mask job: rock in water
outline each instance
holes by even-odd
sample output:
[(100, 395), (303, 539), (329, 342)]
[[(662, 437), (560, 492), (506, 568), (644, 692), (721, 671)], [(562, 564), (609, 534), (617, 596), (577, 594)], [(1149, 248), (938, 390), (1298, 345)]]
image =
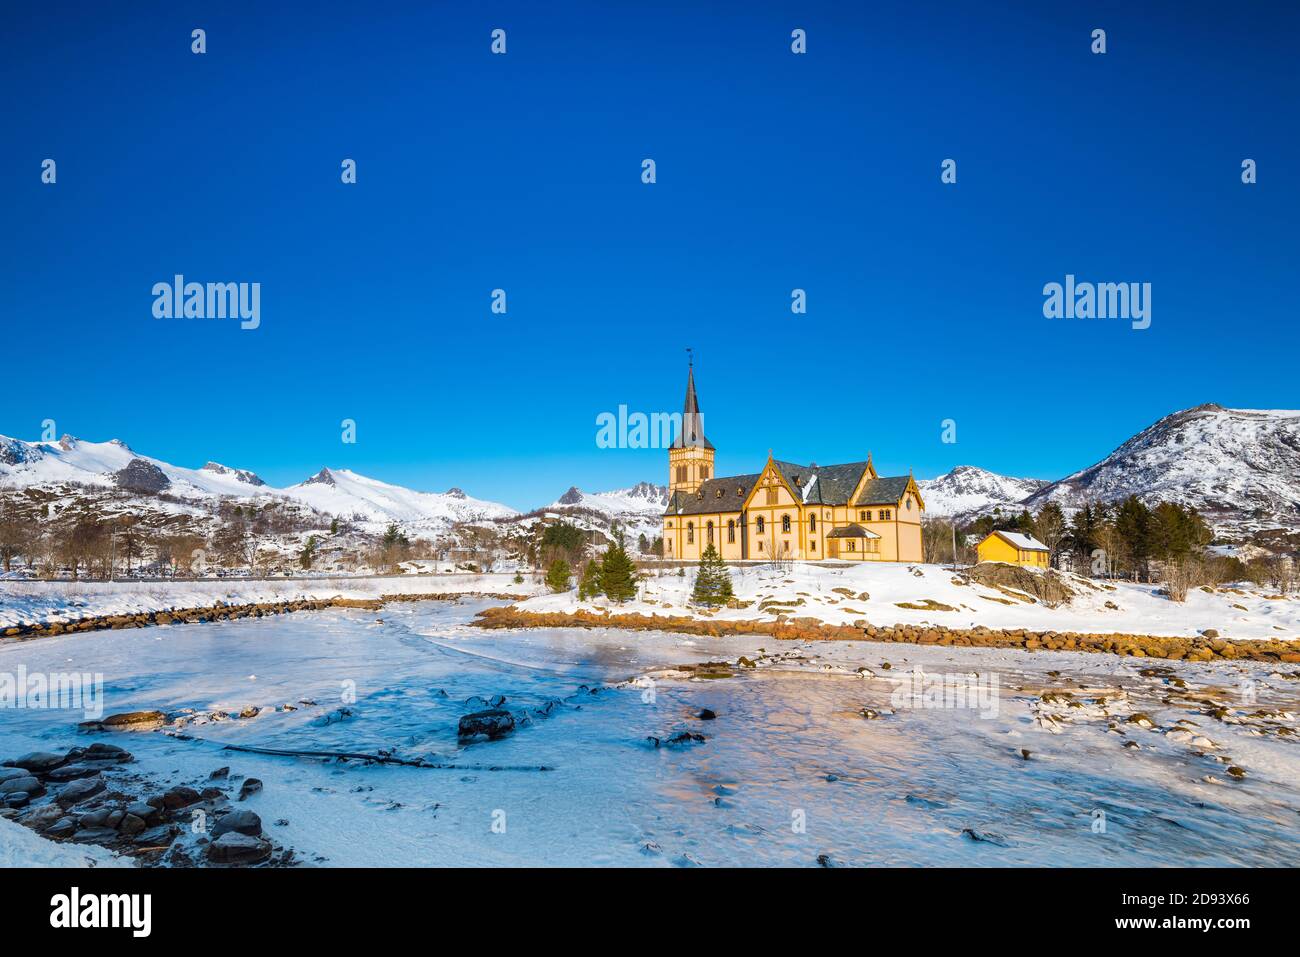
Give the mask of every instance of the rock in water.
[(493, 741), (509, 734), (514, 730), (515, 721), (510, 712), (503, 709), (496, 708), (469, 714), (460, 718), (458, 726), (458, 736), (462, 741), (482, 735)]
[(242, 801), (263, 789), (263, 783), (258, 778), (248, 778), (242, 783), (238, 797), (238, 800)]
[(259, 837), (262, 832), (262, 822), (259, 816), (251, 810), (241, 809), (227, 814), (218, 820), (211, 830), (211, 836), (214, 840), (229, 832), (234, 832), (253, 837)]
[(185, 786), (175, 786), (162, 795), (163, 807), (169, 810), (173, 810), (186, 807), (196, 803), (200, 800), (200, 795), (192, 788)]
[(46, 752), (33, 752), (4, 763), (8, 766), (18, 768), (31, 772), (40, 773), (47, 772), (64, 763), (65, 756)]
[(208, 846), (207, 855), (212, 862), (222, 864), (248, 864), (260, 862), (271, 855), (272, 845), (268, 841), (233, 831), (224, 834)]
[(15, 793), (25, 793), (32, 797), (40, 796), (45, 790), (36, 777), (30, 775), (26, 775), (0, 782), (0, 795)]
[(56, 797), (57, 803), (65, 809), (84, 801), (104, 790), (105, 785), (98, 777), (75, 780), (63, 788)]

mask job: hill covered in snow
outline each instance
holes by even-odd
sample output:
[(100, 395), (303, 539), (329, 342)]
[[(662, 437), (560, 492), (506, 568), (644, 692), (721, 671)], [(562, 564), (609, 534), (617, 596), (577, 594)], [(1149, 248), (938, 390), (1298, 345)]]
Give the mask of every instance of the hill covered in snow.
[(1168, 415), (1128, 440), (1101, 461), (1038, 490), (1025, 503), (1033, 510), (1050, 501), (1072, 510), (1088, 502), (1112, 502), (1136, 494), (1146, 502), (1171, 501), (1197, 509), (1215, 524), (1247, 528), (1300, 526), (1300, 411), (1230, 409), (1210, 403)]
[(1045, 480), (1009, 477), (973, 466), (962, 465), (937, 478), (918, 482), (927, 512), (930, 516), (967, 518), (1001, 507), (1004, 511), (1018, 509), (1023, 501), (1050, 483)]
[(165, 503), (169, 511), (191, 511), (197, 514), (215, 513), (222, 500), (293, 502), (322, 515), (344, 519), (370, 531), (382, 531), (389, 523), (396, 523), (410, 535), (441, 530), (460, 523), (508, 518), (519, 514), (504, 504), (476, 499), (455, 488), (442, 493), (422, 492), (372, 479), (346, 469), (324, 468), (303, 482), (282, 489), (269, 486), (254, 472), (210, 462), (195, 470), (137, 453), (122, 441), (88, 442), (65, 434), (58, 442), (31, 442), (0, 436), (0, 487), (63, 490), (80, 487), (92, 490), (115, 491)]

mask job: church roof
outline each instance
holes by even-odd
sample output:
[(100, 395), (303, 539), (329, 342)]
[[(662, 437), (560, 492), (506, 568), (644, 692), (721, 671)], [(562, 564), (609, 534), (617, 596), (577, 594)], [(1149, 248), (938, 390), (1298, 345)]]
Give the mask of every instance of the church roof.
[(856, 524), (850, 524), (844, 527), (836, 528), (827, 535), (828, 538), (868, 538), (879, 539), (879, 535)]
[(693, 366), (688, 371), (688, 382), (682, 417), (681, 431), (672, 444), (672, 448), (698, 447), (711, 450), (715, 448), (704, 435), (703, 424), (693, 377)]
[(854, 504), (859, 505), (877, 505), (881, 504), (890, 505), (897, 503), (907, 489), (911, 476), (899, 476), (897, 477), (879, 477), (867, 481)]
[[(805, 465), (773, 460), (774, 464), (805, 504), (836, 505), (895, 505), (907, 489), (910, 476), (868, 479), (865, 483), (861, 494), (851, 502), (850, 498), (868, 463), (864, 461), (827, 466)], [(741, 510), (751, 490), (763, 473), (746, 475), (719, 477), (704, 481), (696, 493), (680, 491), (672, 492), (664, 516), (734, 512)]]
[(702, 483), (697, 493), (678, 491), (672, 493), (664, 515), (737, 512), (741, 510), (750, 491), (761, 475), (757, 474), (714, 478)]

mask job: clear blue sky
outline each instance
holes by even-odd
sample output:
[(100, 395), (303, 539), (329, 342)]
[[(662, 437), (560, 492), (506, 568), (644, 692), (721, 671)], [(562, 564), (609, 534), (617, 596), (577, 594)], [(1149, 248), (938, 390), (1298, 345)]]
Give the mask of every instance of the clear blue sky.
[[(577, 483), (590, 491), (668, 477), (665, 452), (597, 449), (595, 418), (600, 411), (680, 409), (689, 345), (719, 472), (750, 472), (767, 456), (832, 463), (874, 454), (881, 471), (932, 476), (961, 463), (1052, 479), (1089, 464), (1164, 413), (1208, 401), (1236, 407), (1296, 407), (1298, 126), (1295, 5), (1172, 3), (931, 4), (467, 3), (9, 3), (0, 44), (3, 363), (0, 433), (36, 439), (43, 418), (84, 439), (121, 438), (143, 453), (194, 467), (210, 457), (288, 485), (326, 464), (429, 490), (451, 486), (527, 509)], [(1043, 319), (1041, 288), (1069, 272), (1084, 280), (1152, 282), (1152, 326)], [(262, 325), (153, 319), (151, 287), (178, 272), (193, 280), (262, 282)], [(790, 291), (807, 289), (809, 314), (791, 315)], [(1258, 161), (1259, 184), (1241, 185), (1241, 159)], [(508, 30), (508, 54), (488, 52), (494, 27)], [(789, 52), (792, 28), (808, 30), (808, 54)], [(41, 185), (40, 162), (57, 159), (58, 184)], [(1092, 28), (1107, 29), (1108, 53), (1089, 52)], [(958, 160), (958, 184), (939, 183), (944, 158)], [(190, 53), (192, 28), (207, 29), (208, 53)], [(508, 314), (490, 313), (490, 291), (507, 290)], [(358, 161), (358, 184), (340, 183), (342, 159)], [(341, 419), (357, 420), (357, 444), (340, 442)], [(657, 160), (658, 183), (640, 183), (643, 158)], [(940, 442), (946, 418), (957, 421), (957, 444)]]

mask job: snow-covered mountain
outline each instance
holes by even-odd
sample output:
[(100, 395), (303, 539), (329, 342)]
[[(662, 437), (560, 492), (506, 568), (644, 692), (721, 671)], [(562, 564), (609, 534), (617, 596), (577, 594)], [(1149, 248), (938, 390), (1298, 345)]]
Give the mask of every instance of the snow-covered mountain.
[(324, 468), (304, 482), (285, 488), (281, 493), (319, 511), (373, 525), (397, 524), (411, 530), (432, 529), (462, 522), (507, 518), (520, 514), (516, 510), (502, 504), (472, 498), (456, 487), (443, 493), (420, 492), (366, 477), (350, 470)]
[(591, 509), (615, 517), (626, 515), (662, 515), (668, 503), (668, 487), (642, 482), (629, 488), (597, 493), (587, 493), (574, 486), (546, 508), (556, 509), (575, 507)]
[(1209, 403), (1168, 415), (1127, 441), (1100, 462), (1049, 485), (1034, 494), (1026, 503), (1032, 510), (1051, 500), (1066, 508), (1077, 508), (1090, 501), (1111, 502), (1135, 494), (1149, 503), (1164, 500), (1195, 507), (1216, 523), (1252, 527), (1300, 524), (1300, 411), (1228, 409)]
[(444, 493), (419, 492), (366, 477), (346, 469), (325, 469), (303, 482), (283, 489), (271, 487), (253, 472), (211, 462), (192, 470), (139, 454), (118, 439), (96, 444), (65, 435), (57, 442), (26, 442), (0, 435), (0, 486), (25, 488), (76, 485), (120, 490), (133, 495), (154, 496), (161, 494), (197, 512), (212, 512), (220, 498), (289, 500), (326, 515), (358, 523), (369, 530), (382, 530), (388, 523), (396, 523), (409, 533), (434, 531), (457, 523), (513, 517), (519, 512), (499, 503), (473, 499), (457, 488)]
[(1000, 507), (1006, 510), (1016, 507), (1027, 498), (1050, 483), (1044, 480), (1004, 476), (974, 466), (962, 465), (937, 478), (918, 482), (928, 515), (946, 517), (967, 517)]

